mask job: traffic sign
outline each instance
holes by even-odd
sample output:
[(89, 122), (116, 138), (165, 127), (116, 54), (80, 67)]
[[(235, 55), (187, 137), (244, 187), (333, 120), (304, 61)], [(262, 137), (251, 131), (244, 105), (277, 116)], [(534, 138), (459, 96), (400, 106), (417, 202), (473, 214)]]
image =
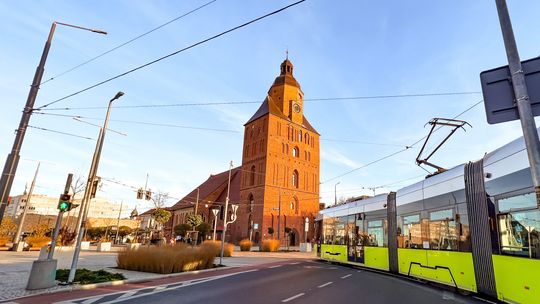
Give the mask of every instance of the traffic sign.
[[(495, 124), (519, 119), (519, 115), (512, 84), (512, 77), (508, 65), (490, 70), (481, 72), (480, 75), (482, 89), (488, 124)], [(532, 110), (534, 116), (540, 116), (540, 57), (521, 62), (524, 74)]]

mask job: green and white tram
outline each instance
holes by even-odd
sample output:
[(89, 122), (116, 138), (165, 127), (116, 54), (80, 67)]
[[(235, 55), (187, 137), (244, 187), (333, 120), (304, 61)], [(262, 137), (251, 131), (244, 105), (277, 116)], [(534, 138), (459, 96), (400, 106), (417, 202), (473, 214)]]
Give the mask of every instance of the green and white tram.
[(367, 267), (444, 284), (463, 290), (487, 295), (509, 303), (540, 303), (540, 214), (533, 188), (523, 139), (520, 138), (488, 154), (481, 160), (461, 165), (394, 192), (348, 203), (320, 211), (317, 220), (317, 254), (321, 259)]

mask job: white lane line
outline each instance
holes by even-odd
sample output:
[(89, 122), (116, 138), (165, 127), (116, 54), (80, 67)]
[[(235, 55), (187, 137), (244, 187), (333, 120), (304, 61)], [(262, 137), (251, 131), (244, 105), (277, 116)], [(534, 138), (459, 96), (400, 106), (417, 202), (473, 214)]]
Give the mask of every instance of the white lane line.
[(296, 265), (301, 263), (299, 262), (292, 262), (294, 263), (289, 263), (289, 265)]
[(331, 284), (333, 284), (333, 282), (328, 282), (323, 284), (318, 286), (318, 288), (322, 288)]
[(306, 294), (304, 293), (300, 293), (298, 294), (293, 296), (289, 298), (282, 300), (281, 302), (285, 303), (295, 299), (304, 295)]
[(88, 299), (80, 303), (83, 304), (90, 304), (95, 302), (101, 299), (102, 298), (90, 298), (92, 299)]
[(269, 268), (277, 268), (282, 266), (284, 265), (276, 265), (268, 267)]
[(362, 270), (359, 270), (357, 271), (358, 273), (363, 272)]
[(139, 291), (140, 290), (136, 290), (136, 291), (127, 292), (116, 299), (124, 299), (130, 297)]
[(347, 274), (349, 275), (342, 276), (341, 279), (344, 279), (351, 276), (353, 274)]

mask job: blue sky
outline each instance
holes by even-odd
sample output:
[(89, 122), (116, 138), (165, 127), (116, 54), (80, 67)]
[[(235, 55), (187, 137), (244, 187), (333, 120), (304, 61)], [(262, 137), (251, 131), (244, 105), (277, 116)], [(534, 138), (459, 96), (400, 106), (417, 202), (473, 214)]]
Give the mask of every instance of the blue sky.
[[(120, 90), (126, 93), (116, 105), (136, 105), (233, 101), (263, 101), (287, 49), (306, 99), (340, 97), (459, 92), (480, 92), (479, 72), (507, 64), (494, 1), (338, 1), (308, 0), (298, 6), (91, 90), (60, 102), (51, 107), (101, 107)], [(55, 1), (0, 1), (0, 101), (0, 154), (2, 165), (11, 147), (22, 109), (52, 21), (58, 21), (106, 30), (109, 34), (105, 36), (61, 26), (57, 27), (43, 80), (50, 78), (209, 1)], [(148, 172), (150, 188), (182, 197), (211, 174), (226, 170), (231, 159), (237, 165), (241, 163), (243, 125), (260, 105), (252, 103), (234, 105), (123, 109), (113, 109), (109, 127), (129, 135), (107, 134), (99, 175), (136, 187), (143, 186)], [(338, 178), (333, 178), (403, 148), (427, 134), (426, 122), (433, 117), (451, 118), (481, 100), (481, 93), (456, 96), (317, 101), (305, 102), (305, 114), (321, 135), (321, 196), (323, 202), (333, 202), (335, 182), (339, 197), (373, 193), (360, 188), (393, 185), (376, 189), (377, 193), (396, 189), (421, 178), (426, 173), (414, 164), (418, 147)], [(282, 0), (233, 1), (217, 0), (204, 8), (71, 72), (42, 85), (35, 106), (52, 101), (293, 2)], [(61, 192), (67, 173), (86, 176), (94, 147), (92, 141), (29, 128), (21, 153), (22, 157), (11, 195), (20, 193), (31, 179), (38, 159), (44, 161), (35, 192), (56, 195)], [(520, 128), (517, 122), (488, 126), (482, 103), (460, 117), (474, 126), (458, 133), (433, 158), (436, 164), (446, 167), (481, 158), (483, 154), (519, 136)], [(522, 60), (540, 56), (540, 1), (513, 1), (508, 3)], [(30, 125), (96, 138), (98, 129), (67, 117), (33, 115)], [(100, 194), (144, 210), (151, 206), (146, 202), (136, 201), (133, 190), (107, 181)], [(90, 117), (89, 122), (101, 124), (105, 108), (46, 112)], [(125, 120), (215, 129), (220, 131), (159, 127), (114, 121)], [(377, 144), (350, 143), (346, 141), (372, 142)]]

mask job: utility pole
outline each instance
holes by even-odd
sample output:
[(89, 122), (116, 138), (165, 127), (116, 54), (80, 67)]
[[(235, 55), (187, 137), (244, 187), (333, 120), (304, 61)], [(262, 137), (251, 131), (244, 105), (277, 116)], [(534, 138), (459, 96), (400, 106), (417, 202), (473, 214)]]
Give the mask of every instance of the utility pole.
[(80, 218), (78, 221), (78, 225), (79, 229), (72, 261), (71, 267), (68, 278), (68, 283), (72, 283), (75, 277), (75, 273), (77, 268), (78, 260), (81, 248), (81, 244), (86, 228), (86, 222), (89, 209), (91, 194), (93, 191), (94, 182), (96, 178), (98, 168), (105, 135), (106, 133), (112, 102), (124, 95), (124, 92), (118, 92), (109, 102), (103, 127), (100, 130), (95, 150), (90, 168), (87, 184), (81, 204)]
[(37, 95), (44, 71), (45, 65), (57, 24), (85, 30), (101, 34), (107, 34), (106, 32), (99, 30), (86, 28), (55, 21), (52, 23), (48, 38), (45, 44), (39, 64), (36, 70), (23, 112), (12, 148), (10, 154), (8, 154), (2, 174), (0, 178), (0, 223), (2, 222), (3, 216), (7, 205), (10, 192), (19, 162), (20, 156), (19, 155), (32, 112), (34, 111), (34, 106)]
[(224, 245), (226, 238), (227, 225), (228, 219), (227, 221), (228, 213), (228, 208), (230, 189), (231, 177), (231, 173), (233, 166), (233, 162), (231, 161), (230, 163), (228, 181), (227, 195), (225, 205), (224, 214), (223, 219), (224, 217), (224, 222), (222, 236), (221, 248), (220, 257), (220, 265), (222, 265), (222, 261), (224, 250)]
[(16, 244), (14, 249), (18, 252), (23, 250), (23, 246), (24, 247), (21, 243), (21, 235), (28, 207), (32, 197), (33, 191), (40, 166), (40, 162), (38, 162), (34, 177), (31, 184), (30, 189), (27, 195), (26, 196), (26, 202), (23, 211), (22, 215), (21, 215), (17, 230), (13, 240), (14, 241), (12, 242)]
[(115, 239), (117, 244), (119, 244), (118, 238), (119, 236), (119, 227), (121, 215), (123, 203), (123, 199), (121, 202), (118, 218), (117, 223), (117, 230)]
[(198, 211), (199, 195), (199, 188), (197, 188), (197, 195), (195, 209), (195, 215), (199, 214), (197, 213)]
[(279, 188), (278, 203), (278, 232), (277, 236), (278, 240), (280, 240), (281, 228), (280, 230), (281, 216), (281, 188)]
[[(61, 209), (58, 215), (55, 227), (53, 231), (53, 235), (47, 259), (49, 260), (53, 259), (54, 252), (56, 243), (58, 237), (59, 231), (61, 224), (64, 211), (62, 210)], [(70, 187), (72, 182), (73, 174), (69, 173), (66, 181), (65, 188), (63, 194), (67, 195), (69, 193)]]
[(531, 106), (524, 74), (521, 63), (514, 35), (508, 10), (505, 0), (496, 0), (496, 4), (501, 28), (511, 76), (513, 88), (521, 124), (528, 157), (530, 165), (532, 180), (536, 195), (537, 201), (537, 206), (540, 210), (540, 143), (533, 114), (532, 113)]
[(340, 181), (336, 183), (335, 186), (335, 205), (337, 205), (337, 185), (340, 184)]

